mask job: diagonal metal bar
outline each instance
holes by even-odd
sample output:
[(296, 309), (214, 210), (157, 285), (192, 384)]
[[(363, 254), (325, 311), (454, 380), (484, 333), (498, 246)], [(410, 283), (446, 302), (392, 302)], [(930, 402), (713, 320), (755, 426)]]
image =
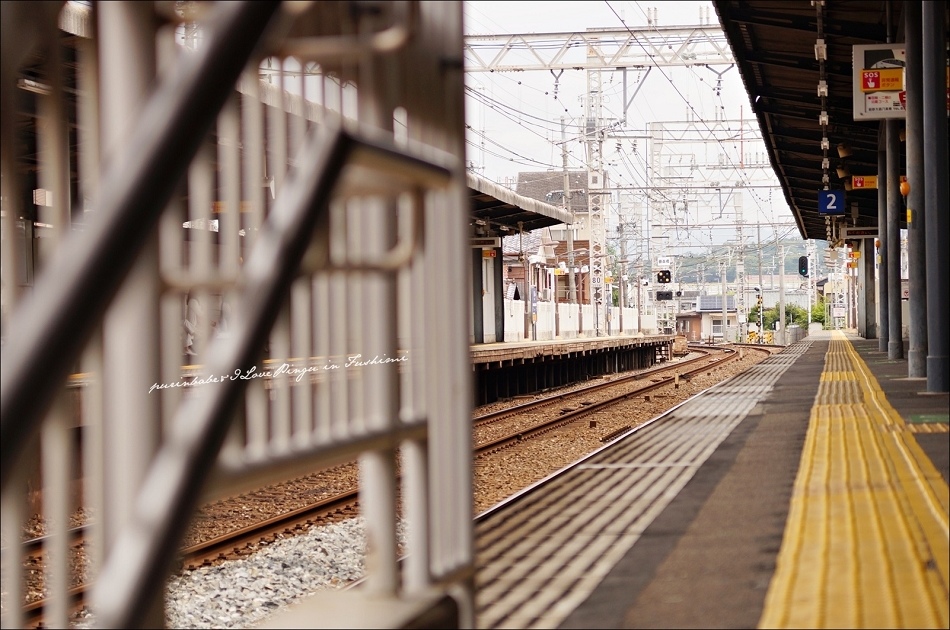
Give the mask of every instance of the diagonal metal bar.
[(184, 532), (180, 524), (188, 522), (217, 460), (217, 456), (249, 381), (233, 376), (254, 365), (306, 256), (311, 254), (315, 238), (325, 251), (329, 228), (329, 202), (349, 166), (358, 164), (375, 170), (397, 172), (411, 189), (423, 181), (433, 188), (451, 183), (452, 168), (430, 160), (438, 156), (417, 156), (398, 149), (391, 143), (355, 137), (339, 129), (324, 128), (312, 134), (297, 160), (299, 166), (291, 172), (246, 264), (236, 307), (242, 316), (234, 322), (230, 338), (219, 340), (209, 348), (208, 367), (202, 378), (217, 379), (214, 385), (199, 391), (178, 409), (166, 441), (151, 465), (140, 495), (149, 499), (135, 513), (128, 529), (122, 533), (110, 553), (93, 593), (94, 609), (101, 627), (136, 628), (148, 619), (141, 612), (151, 609), (161, 591)]
[(148, 234), (155, 228), (158, 218), (279, 7), (279, 2), (218, 2), (209, 18), (207, 45), (194, 56), (182, 59), (181, 70), (159, 86), (142, 113), (142, 123), (128, 141), (139, 150), (130, 152), (128, 159), (110, 166), (100, 187), (99, 214), (85, 233), (73, 234), (49, 265), (34, 294), (22, 302), (9, 321), (10, 337), (2, 352), (3, 371), (0, 380), (0, 487), (6, 488), (12, 470), (27, 440), (35, 433), (57, 387), (62, 384), (135, 259)]
[(279, 312), (303, 258), (319, 225), (327, 220), (327, 204), (354, 140), (341, 131), (312, 136), (300, 159), (301, 167), (291, 173), (248, 261), (238, 303), (242, 315), (234, 324), (230, 338), (209, 348), (207, 377), (220, 377), (223, 382), (199, 391), (178, 409), (165, 444), (156, 457), (143, 484), (141, 496), (150, 497), (147, 509), (137, 509), (127, 530), (121, 534), (109, 556), (92, 594), (100, 627), (135, 628), (144, 620), (140, 611), (149, 610), (153, 598), (161, 594), (165, 578), (180, 545), (181, 523), (187, 522), (213, 466), (234, 412), (248, 382), (232, 377), (235, 368), (252, 365)]

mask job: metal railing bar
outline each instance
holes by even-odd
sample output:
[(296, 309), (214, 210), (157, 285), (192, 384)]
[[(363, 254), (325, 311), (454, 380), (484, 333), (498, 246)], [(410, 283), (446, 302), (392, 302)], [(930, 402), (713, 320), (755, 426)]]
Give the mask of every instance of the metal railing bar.
[(50, 263), (44, 278), (56, 278), (55, 282), (38, 282), (35, 294), (24, 300), (10, 318), (10, 329), (19, 331), (2, 349), (4, 369), (0, 378), (0, 488), (4, 489), (26, 441), (38, 429), (39, 421), (53, 400), (53, 393), (64, 381), (139, 252), (191, 160), (279, 8), (279, 3), (247, 1), (217, 4), (209, 20), (207, 45), (195, 55), (182, 58), (181, 70), (160, 85), (140, 116), (149, 123), (138, 126), (129, 143), (139, 148), (120, 163), (111, 165), (100, 187), (100, 215), (83, 235), (72, 235)]
[[(177, 412), (163, 444), (147, 474), (140, 495), (150, 497), (147, 508), (137, 509), (128, 528), (120, 534), (102, 571), (93, 596), (93, 607), (103, 627), (138, 628), (141, 611), (152, 609), (153, 597), (158, 597), (183, 533), (180, 524), (188, 521), (208, 480), (249, 381), (227, 378), (184, 402)], [(326, 236), (331, 200), (347, 164), (368, 147), (384, 149), (378, 142), (366, 142), (338, 128), (313, 129), (294, 170), (289, 171), (281, 195), (259, 234), (257, 245), (246, 263), (243, 281), (238, 288), (237, 310), (244, 315), (235, 322), (229, 338), (214, 340), (208, 350), (207, 375), (229, 375), (254, 363), (276, 322), (313, 238)], [(392, 161), (407, 160), (422, 168), (425, 164), (395, 150), (383, 150)], [(433, 176), (443, 170), (440, 166), (428, 164)]]
[[(139, 611), (150, 609), (152, 598), (161, 593), (164, 580), (183, 533), (179, 524), (187, 521), (210, 474), (248, 381), (229, 379), (185, 401), (176, 414), (168, 436), (148, 472), (140, 494), (151, 498), (147, 511), (136, 510), (129, 527), (120, 534), (92, 595), (99, 626), (131, 628), (138, 627)], [(235, 321), (230, 339), (213, 341), (208, 352), (208, 375), (232, 374), (236, 367), (252, 365), (277, 318), (320, 217), (326, 213), (333, 188), (355, 140), (339, 131), (312, 135), (299, 164), (305, 167), (291, 171), (275, 207), (258, 238), (258, 242), (245, 267), (246, 274), (237, 307), (244, 316)]]
[(413, 424), (406, 423), (383, 430), (368, 430), (364, 433), (352, 436), (346, 441), (327, 442), (306, 447), (296, 448), (275, 454), (270, 453), (252, 458), (241, 458), (244, 453), (218, 458), (218, 464), (212, 473), (200, 499), (202, 503), (214, 501), (252, 491), (267, 485), (284, 481), (288, 479), (304, 477), (315, 472), (314, 462), (319, 462), (320, 470), (355, 461), (363, 451), (395, 449), (408, 440), (423, 441), (427, 438), (428, 428), (423, 419)]

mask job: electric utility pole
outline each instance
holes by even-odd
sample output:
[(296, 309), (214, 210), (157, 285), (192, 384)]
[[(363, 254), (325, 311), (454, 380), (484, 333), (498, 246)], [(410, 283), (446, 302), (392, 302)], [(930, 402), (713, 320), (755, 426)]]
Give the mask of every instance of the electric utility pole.
[(565, 121), (563, 115), (560, 120), (561, 124), (562, 155), (563, 175), (563, 199), (565, 211), (569, 212), (572, 218), (571, 224), (567, 226), (567, 238), (569, 282), (568, 301), (572, 304), (577, 303), (574, 264), (573, 220), (574, 216), (571, 202), (570, 183), (570, 179), (568, 167), (568, 156), (566, 140)]

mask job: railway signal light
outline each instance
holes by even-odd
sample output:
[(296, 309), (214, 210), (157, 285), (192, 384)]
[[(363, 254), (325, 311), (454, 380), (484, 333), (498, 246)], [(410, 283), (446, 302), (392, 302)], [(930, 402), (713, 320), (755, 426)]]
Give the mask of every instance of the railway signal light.
[(800, 256), (798, 263), (799, 274), (804, 277), (808, 277), (808, 256)]
[(669, 283), (672, 281), (671, 272), (670, 270), (662, 270), (657, 273), (657, 283)]

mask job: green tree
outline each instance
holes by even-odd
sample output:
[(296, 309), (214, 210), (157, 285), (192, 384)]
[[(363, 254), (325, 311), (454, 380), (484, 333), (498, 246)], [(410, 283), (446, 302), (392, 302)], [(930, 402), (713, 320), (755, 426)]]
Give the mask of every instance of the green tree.
[(812, 322), (816, 322), (824, 325), (825, 321), (825, 303), (824, 296), (820, 295), (812, 307)]
[(785, 308), (786, 318), (790, 320), (786, 325), (796, 325), (807, 329), (808, 325), (808, 313), (807, 309), (793, 304), (786, 304)]
[[(794, 324), (807, 329), (808, 323), (808, 314), (807, 309), (793, 304), (785, 304), (786, 325), (790, 325)], [(762, 317), (764, 330), (776, 330), (775, 324), (779, 319), (780, 313), (778, 303), (774, 306), (763, 310)], [(749, 316), (749, 321), (758, 322), (759, 314), (759, 308), (757, 304), (751, 310)], [(815, 307), (813, 307), (812, 320), (815, 321)], [(823, 310), (822, 312), (822, 322), (823, 320)]]
[(775, 330), (775, 324), (779, 317), (779, 311), (777, 306), (770, 308), (766, 308), (763, 313), (763, 324), (764, 330)]

